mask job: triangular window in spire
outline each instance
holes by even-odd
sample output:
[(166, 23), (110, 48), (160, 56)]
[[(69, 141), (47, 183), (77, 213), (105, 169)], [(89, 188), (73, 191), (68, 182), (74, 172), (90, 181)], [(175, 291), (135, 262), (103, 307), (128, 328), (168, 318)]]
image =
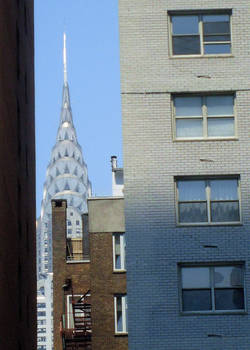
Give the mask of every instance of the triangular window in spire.
[(68, 205), (73, 207), (74, 202), (73, 198), (71, 198), (69, 203), (70, 204)]
[(58, 168), (56, 168), (56, 176), (59, 176), (60, 174), (60, 172)]
[(76, 167), (73, 173), (76, 177), (78, 175), (78, 171), (77, 167)]
[(61, 192), (60, 191), (58, 187), (56, 183), (55, 186), (55, 193)]
[(58, 153), (58, 159), (62, 158), (61, 157), (61, 155), (59, 151)]
[(64, 139), (67, 140), (69, 139), (68, 132), (65, 132), (65, 134)]
[(69, 174), (70, 172), (67, 164), (64, 170), (64, 174)]
[(75, 192), (79, 192), (79, 186), (78, 183), (75, 189)]
[(70, 190), (70, 188), (68, 182), (66, 182), (64, 188), (64, 190)]
[(80, 179), (84, 184), (84, 179), (83, 175), (81, 175)]
[(76, 208), (80, 211), (82, 210), (82, 204), (81, 204)]
[(68, 151), (66, 148), (64, 155), (66, 157), (68, 157), (69, 156)]
[(73, 152), (72, 157), (73, 158), (75, 158), (75, 152)]

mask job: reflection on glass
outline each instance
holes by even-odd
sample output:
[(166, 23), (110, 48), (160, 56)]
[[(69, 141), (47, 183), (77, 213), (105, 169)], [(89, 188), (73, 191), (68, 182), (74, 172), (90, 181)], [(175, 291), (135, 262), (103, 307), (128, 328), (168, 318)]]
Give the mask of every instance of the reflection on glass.
[(202, 97), (196, 96), (191, 96), (185, 97), (181, 96), (179, 97), (175, 97), (174, 99), (175, 111), (175, 115), (178, 116), (202, 116)]
[(183, 55), (188, 54), (186, 55), (196, 54), (200, 54), (200, 40), (199, 36), (176, 36), (178, 37), (173, 37), (173, 54), (178, 55)]
[(193, 119), (176, 119), (176, 137), (202, 137), (203, 135), (203, 121), (204, 120), (195, 118)]
[(178, 180), (178, 189), (179, 201), (206, 200), (205, 185), (205, 181), (203, 180), (190, 180), (184, 181), (180, 180), (179, 182)]
[(236, 179), (221, 179), (217, 180), (210, 180), (211, 196), (211, 200), (237, 200), (238, 198), (238, 180)]
[(211, 298), (211, 291), (209, 290), (203, 289), (205, 290), (183, 290), (182, 295), (183, 307), (183, 311), (208, 311), (212, 309)]
[(117, 326), (117, 330), (118, 332), (122, 332), (123, 330), (123, 323), (122, 306), (122, 299), (121, 297), (117, 297)]
[(213, 42), (226, 41), (230, 41), (230, 35), (204, 35), (204, 42)]
[(222, 266), (220, 267), (215, 267), (214, 270), (214, 275), (215, 287), (241, 287), (243, 284), (242, 268), (239, 266)]
[(123, 330), (127, 332), (128, 330), (128, 313), (127, 300), (127, 296), (124, 296), (125, 304), (125, 316), (126, 324), (126, 328), (127, 329)]
[(202, 16), (203, 20), (203, 22), (229, 22), (230, 16), (226, 14), (219, 14), (215, 15), (204, 15)]
[(235, 135), (234, 126), (234, 118), (208, 118), (208, 136), (213, 137), (217, 137), (215, 136), (222, 137), (228, 137), (233, 136)]
[(239, 288), (240, 289), (216, 289), (215, 292), (215, 309), (218, 310), (240, 310), (244, 309), (244, 293), (243, 289)]
[(121, 269), (121, 252), (120, 239), (120, 235), (115, 235), (115, 268), (117, 269)]
[(182, 270), (182, 286), (184, 289), (189, 288), (209, 288), (210, 286), (210, 276), (209, 267), (183, 267)]
[(229, 116), (234, 114), (233, 108), (234, 104), (234, 96), (232, 95), (220, 95), (216, 96), (207, 96), (206, 100), (207, 106), (207, 110), (208, 116), (221, 116), (219, 115)]
[(221, 22), (223, 21), (217, 22), (205, 22), (203, 19), (203, 33), (206, 35), (221, 35), (230, 34), (230, 26), (229, 22)]
[(239, 222), (240, 220), (239, 209), (239, 205), (238, 201), (236, 202), (212, 202), (211, 205), (211, 221), (214, 222)]
[(231, 44), (205, 44), (204, 47), (204, 53), (207, 54), (230, 54), (231, 52)]
[(179, 222), (182, 223), (199, 223), (206, 222), (208, 221), (207, 214), (207, 203), (204, 202), (200, 203), (196, 203), (192, 202), (194, 203), (179, 203)]
[(189, 34), (197, 34), (199, 33), (199, 29), (198, 25), (199, 21), (198, 20), (198, 16), (172, 16), (172, 30), (174, 35)]

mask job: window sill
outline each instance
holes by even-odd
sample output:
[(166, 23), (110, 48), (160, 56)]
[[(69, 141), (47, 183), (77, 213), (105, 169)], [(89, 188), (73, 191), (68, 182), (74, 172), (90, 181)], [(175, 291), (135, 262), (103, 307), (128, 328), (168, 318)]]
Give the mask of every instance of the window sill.
[(122, 333), (117, 333), (113, 334), (116, 336), (114, 337), (119, 337), (119, 336), (123, 337), (127, 337), (128, 336), (128, 332), (120, 332)]
[(113, 273), (116, 274), (124, 274), (128, 271), (126, 270), (113, 270)]
[(219, 315), (246, 315), (248, 314), (246, 310), (227, 310), (223, 311), (200, 311), (180, 312), (180, 315), (183, 316), (203, 316), (212, 315), (210, 316)]
[(179, 59), (184, 58), (182, 59), (193, 58), (203, 58), (201, 59), (208, 58), (232, 58), (235, 56), (232, 54), (210, 54), (205, 55), (171, 55), (170, 54), (169, 59)]
[(82, 260), (66, 260), (66, 263), (69, 264), (75, 264), (86, 263), (90, 263), (90, 259), (86, 259)]
[(175, 138), (174, 137), (173, 142), (197, 142), (206, 141), (204, 142), (213, 141), (237, 141), (240, 139), (236, 137), (227, 137), (229, 138), (223, 137), (217, 137), (215, 138)]
[(244, 224), (241, 222), (225, 222), (221, 223), (177, 223), (176, 226), (178, 227), (182, 227), (199, 226), (206, 226), (204, 227), (213, 226), (241, 226)]

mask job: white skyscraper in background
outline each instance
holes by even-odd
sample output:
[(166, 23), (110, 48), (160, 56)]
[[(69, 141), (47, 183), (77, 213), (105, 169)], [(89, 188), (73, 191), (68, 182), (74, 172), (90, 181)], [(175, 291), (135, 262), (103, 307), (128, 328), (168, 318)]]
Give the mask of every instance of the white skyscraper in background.
[[(68, 204), (67, 215), (67, 237), (81, 237), (82, 227), (81, 215), (87, 211), (87, 199), (91, 194), (91, 184), (88, 178), (87, 167), (83, 159), (82, 150), (77, 140), (76, 131), (73, 124), (72, 114), (67, 76), (66, 45), (66, 36), (64, 33), (63, 64), (64, 62), (64, 79), (62, 105), (59, 128), (57, 134), (56, 143), (52, 150), (51, 157), (46, 173), (46, 179), (44, 184), (42, 205), (41, 206), (41, 214), (37, 221), (37, 263), (38, 285), (38, 302), (39, 306), (38, 311), (38, 350), (52, 350), (53, 344), (51, 327), (46, 327), (45, 324), (52, 325), (50, 308), (48, 308), (48, 303), (51, 307), (53, 300), (53, 293), (48, 292), (48, 285), (52, 283), (52, 236), (51, 199), (67, 199)], [(47, 295), (41, 295), (43, 291), (47, 291)]]

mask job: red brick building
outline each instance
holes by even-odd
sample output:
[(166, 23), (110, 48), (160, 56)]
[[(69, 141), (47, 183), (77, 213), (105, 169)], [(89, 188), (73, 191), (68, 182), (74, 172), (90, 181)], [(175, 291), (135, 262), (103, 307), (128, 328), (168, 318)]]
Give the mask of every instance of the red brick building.
[(52, 200), (53, 263), (54, 279), (54, 350), (60, 350), (64, 349), (71, 350), (75, 349), (108, 350), (112, 349), (121, 350), (128, 350), (127, 333), (126, 271), (125, 260), (125, 235), (124, 212), (124, 200), (120, 197), (113, 197), (109, 198), (93, 198), (88, 200), (88, 215), (83, 215), (83, 233), (81, 239), (67, 239), (66, 231), (67, 204), (65, 200)]

